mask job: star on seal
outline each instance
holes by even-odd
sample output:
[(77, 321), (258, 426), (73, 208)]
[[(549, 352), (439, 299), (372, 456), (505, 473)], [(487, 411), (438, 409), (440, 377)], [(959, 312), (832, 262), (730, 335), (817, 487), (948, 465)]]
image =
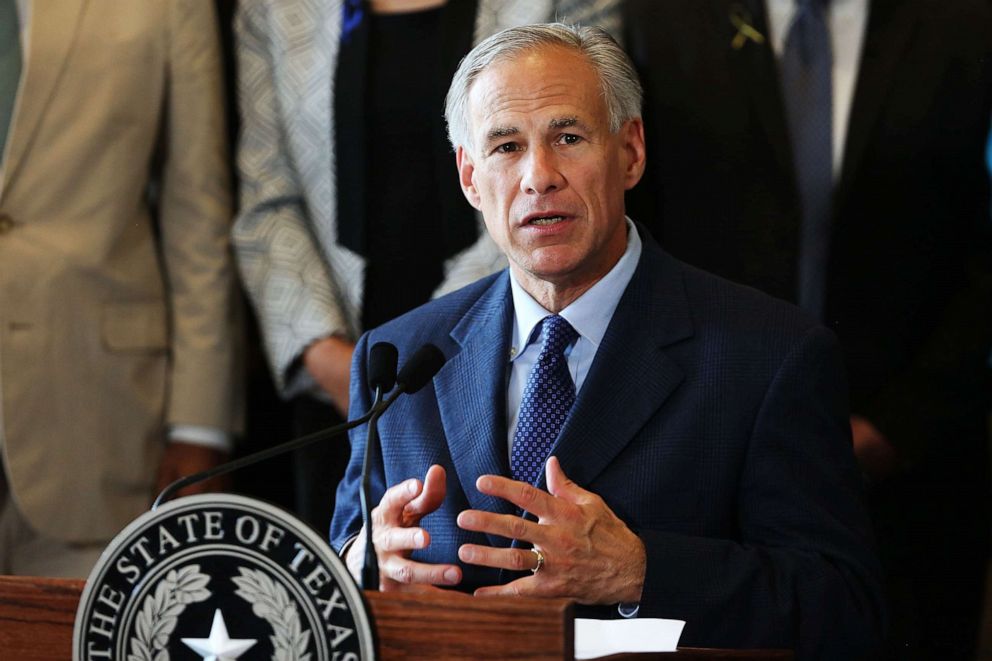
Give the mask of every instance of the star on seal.
[(183, 643), (202, 656), (205, 661), (234, 661), (250, 648), (256, 644), (256, 639), (230, 639), (221, 610), (217, 608), (215, 612), (209, 638), (181, 638)]

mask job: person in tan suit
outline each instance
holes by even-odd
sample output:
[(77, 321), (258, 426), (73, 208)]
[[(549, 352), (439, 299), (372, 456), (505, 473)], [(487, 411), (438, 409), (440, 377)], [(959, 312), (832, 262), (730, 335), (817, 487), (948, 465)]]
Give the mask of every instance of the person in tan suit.
[(234, 274), (228, 241), (231, 213), (229, 173), (226, 160), (220, 60), (213, 3), (200, 0), (0, 0), (0, 25), (18, 25), (18, 30), (0, 29), (0, 100), (0, 172), (0, 437), (4, 468), (0, 491), (0, 572), (84, 577), (108, 540), (149, 505), (153, 490), (178, 477), (212, 465), (224, 457), (236, 425), (240, 394), (234, 387)]

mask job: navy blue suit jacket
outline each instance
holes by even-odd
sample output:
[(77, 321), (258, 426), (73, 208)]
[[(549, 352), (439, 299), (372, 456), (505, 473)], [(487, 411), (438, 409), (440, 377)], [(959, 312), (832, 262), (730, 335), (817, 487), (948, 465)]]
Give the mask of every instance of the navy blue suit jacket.
[[(876, 561), (850, 443), (846, 386), (838, 344), (831, 333), (806, 319), (792, 306), (684, 265), (647, 240), (638, 268), (620, 302), (555, 449), (565, 473), (579, 485), (598, 494), (645, 542), (648, 559), (640, 616), (686, 619), (683, 646), (798, 648), (801, 657), (858, 658), (880, 634), (882, 614)], [(352, 413), (364, 412), (371, 403), (365, 375), (368, 348), (381, 340), (397, 345), (401, 363), (426, 341), (439, 347), (448, 360), (432, 382), (416, 394), (399, 399), (381, 420), (382, 457), (373, 474), (376, 503), (387, 485), (423, 475), (435, 462), (447, 470), (447, 494), (441, 509), (422, 520), (433, 542), (414, 557), (427, 562), (456, 563), (458, 546), (468, 542), (507, 546), (511, 540), (462, 531), (453, 521), (466, 508), (511, 513), (513, 505), (478, 493), (474, 485), (480, 474), (509, 474), (505, 407), (512, 303), (505, 271), (421, 307), (363, 336), (357, 348), (352, 375)], [(359, 485), (366, 430), (360, 427), (351, 435), (352, 458), (338, 492), (331, 540), (338, 549), (361, 528)], [(465, 590), (508, 580), (496, 570), (463, 565)]]

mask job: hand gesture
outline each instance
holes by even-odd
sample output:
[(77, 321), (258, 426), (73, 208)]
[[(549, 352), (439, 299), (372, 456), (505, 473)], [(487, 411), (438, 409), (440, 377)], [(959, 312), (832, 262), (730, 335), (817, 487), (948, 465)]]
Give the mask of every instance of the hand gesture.
[[(378, 559), (380, 578), (380, 590), (385, 591), (408, 590), (425, 590), (436, 585), (455, 585), (462, 580), (461, 568), (454, 564), (437, 565), (415, 562), (409, 557), (413, 550), (426, 548), (430, 543), (429, 533), (418, 526), (421, 519), (439, 508), (445, 497), (445, 471), (441, 466), (435, 465), (428, 470), (423, 483), (415, 479), (409, 479), (388, 489), (377, 507), (372, 511), (373, 541)], [(346, 562), (352, 575), (359, 581), (365, 550), (365, 531), (364, 526), (346, 555)]]
[(533, 574), (504, 585), (479, 588), (475, 595), (516, 595), (546, 597), (570, 597), (585, 605), (640, 601), (646, 567), (646, 552), (642, 541), (610, 509), (599, 496), (583, 489), (567, 478), (555, 457), (550, 457), (546, 464), (548, 492), (505, 477), (489, 475), (479, 477), (476, 485), (480, 492), (507, 500), (538, 517), (537, 523), (518, 516), (471, 510), (463, 511), (458, 518), (458, 525), (465, 530), (493, 534), (532, 543), (535, 549), (495, 548), (467, 543), (459, 548), (459, 558), (464, 562), (489, 567), (513, 570), (533, 570)]

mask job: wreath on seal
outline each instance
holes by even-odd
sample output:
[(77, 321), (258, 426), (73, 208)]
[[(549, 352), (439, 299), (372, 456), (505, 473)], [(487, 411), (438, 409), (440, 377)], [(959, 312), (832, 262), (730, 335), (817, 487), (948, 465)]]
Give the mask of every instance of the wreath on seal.
[(302, 629), (297, 608), (284, 587), (274, 581), (262, 571), (239, 567), (240, 576), (231, 578), (239, 589), (234, 592), (250, 604), (255, 615), (265, 620), (273, 629), (274, 635), (270, 637), (274, 649), (273, 661), (310, 661), (311, 655), (307, 652), (311, 631)]
[(154, 593), (145, 598), (141, 612), (135, 618), (135, 634), (131, 641), (131, 653), (128, 654), (127, 661), (169, 661), (169, 654), (166, 648), (170, 637), (178, 622), (179, 617), (188, 604), (202, 602), (210, 597), (211, 593), (206, 587), (211, 577), (200, 571), (200, 565), (192, 564), (178, 569), (169, 571), (164, 579), (157, 585)]

